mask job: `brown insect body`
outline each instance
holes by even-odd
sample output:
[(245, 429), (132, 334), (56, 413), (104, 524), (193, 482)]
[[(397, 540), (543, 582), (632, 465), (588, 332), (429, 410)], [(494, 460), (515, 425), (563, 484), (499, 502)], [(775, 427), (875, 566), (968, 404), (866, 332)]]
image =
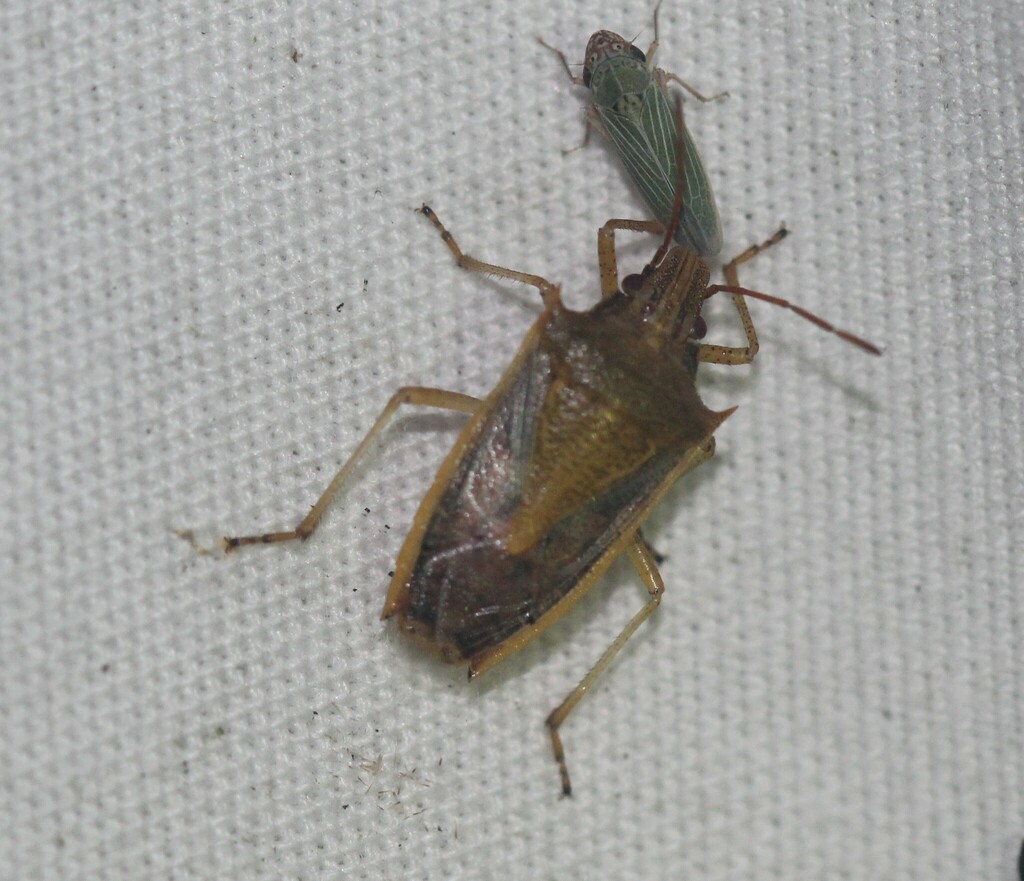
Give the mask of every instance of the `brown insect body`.
[[(541, 277), (484, 262), (464, 254), (429, 206), (421, 207), (461, 267), (536, 286), (546, 306), (492, 393), (483, 401), (458, 392), (426, 387), (399, 388), (307, 515), (294, 529), (224, 539), (225, 548), (308, 539), (357, 463), (402, 405), (434, 406), (471, 415), (425, 497), (399, 555), (381, 616), (449, 662), (466, 662), (472, 677), (516, 651), (565, 613), (593, 585), (616, 557), (625, 552), (647, 591), (647, 601), (546, 721), (565, 796), (572, 791), (559, 728), (627, 641), (659, 604), (664, 587), (654, 556), (639, 534), (640, 526), (675, 480), (714, 454), (714, 430), (734, 411), (712, 412), (701, 401), (694, 386), (698, 363), (747, 364), (758, 352), (757, 337), (744, 297), (768, 300), (877, 355), (878, 348), (787, 301), (739, 287), (736, 268), (785, 236), (785, 230), (743, 252), (723, 267), (727, 285), (709, 285), (709, 270), (700, 256), (684, 246), (668, 248), (683, 206), (683, 152), (676, 143), (677, 186), (671, 222), (609, 220), (597, 235), (602, 300), (589, 311), (575, 312), (562, 305), (558, 286)], [(703, 301), (719, 292), (731, 293), (746, 336), (746, 346), (732, 347), (699, 342), (706, 328), (700, 314)], [(643, 273), (618, 281), (614, 236), (616, 229), (663, 233), (664, 241)], [(676, 102), (676, 132), (684, 130), (680, 103)]]
[(462, 432), (424, 500), (401, 551), (382, 614), (449, 662), (468, 661), (472, 676), (521, 647), (559, 617), (598, 579), (634, 536), (641, 522), (698, 450), (706, 456), (711, 435), (728, 414), (711, 411), (701, 402), (695, 387), (698, 349), (688, 338), (708, 283), (708, 267), (692, 252), (675, 247), (632, 294), (616, 292), (586, 312), (571, 311), (556, 300), (539, 317), (509, 368)]

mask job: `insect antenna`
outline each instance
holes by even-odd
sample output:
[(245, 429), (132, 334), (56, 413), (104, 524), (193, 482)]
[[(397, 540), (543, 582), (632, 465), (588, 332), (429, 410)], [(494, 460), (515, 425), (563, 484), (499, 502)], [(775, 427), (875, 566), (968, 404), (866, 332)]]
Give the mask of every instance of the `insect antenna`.
[(711, 285), (706, 290), (702, 299), (706, 300), (717, 293), (728, 293), (760, 300), (790, 310), (825, 331), (831, 333), (869, 353), (881, 356), (882, 350), (870, 342), (854, 334), (839, 328), (817, 315), (785, 299), (741, 287), (728, 285)]

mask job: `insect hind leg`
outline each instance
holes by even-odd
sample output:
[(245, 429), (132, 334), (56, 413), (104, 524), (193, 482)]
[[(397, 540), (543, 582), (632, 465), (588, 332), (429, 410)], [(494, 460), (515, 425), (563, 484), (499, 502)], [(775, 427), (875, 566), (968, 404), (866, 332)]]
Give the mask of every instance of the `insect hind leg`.
[(632, 541), (627, 550), (631, 561), (644, 583), (649, 595), (647, 603), (636, 613), (574, 689), (567, 696), (548, 716), (545, 723), (549, 731), (555, 759), (559, 767), (563, 796), (570, 796), (572, 791), (563, 745), (558, 731), (564, 721), (634, 633), (659, 605), (664, 591), (664, 584), (651, 551), (638, 535)]
[[(578, 684), (548, 716), (545, 723), (549, 731), (555, 759), (559, 767), (563, 796), (571, 796), (572, 789), (563, 745), (559, 733), (559, 728), (579, 702), (618, 654), (629, 639), (659, 605), (664, 591), (664, 584), (652, 551), (638, 529), (626, 549), (631, 563), (637, 572), (648, 592), (648, 601), (631, 619)], [(702, 447), (696, 450), (676, 474), (677, 478), (711, 458), (715, 449), (715, 442), (712, 436)]]

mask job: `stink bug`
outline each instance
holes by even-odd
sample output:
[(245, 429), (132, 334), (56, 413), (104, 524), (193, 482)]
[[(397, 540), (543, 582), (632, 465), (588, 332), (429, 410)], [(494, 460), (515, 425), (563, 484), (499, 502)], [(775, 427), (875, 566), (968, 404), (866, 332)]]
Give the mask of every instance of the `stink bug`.
[[(729, 347), (700, 343), (706, 329), (701, 313), (703, 302), (720, 291), (749, 295), (785, 306), (875, 354), (877, 348), (784, 301), (731, 285), (709, 285), (709, 268), (693, 249), (669, 245), (681, 210), (684, 150), (677, 151), (678, 179), (673, 214), (667, 229), (658, 221), (609, 220), (597, 234), (602, 298), (592, 309), (578, 313), (562, 305), (560, 287), (541, 277), (483, 262), (465, 254), (428, 205), (421, 208), (462, 268), (532, 285), (540, 292), (544, 308), (492, 392), (484, 400), (437, 388), (407, 387), (396, 392), (369, 431), (308, 514), (293, 530), (225, 539), (226, 549), (308, 538), (355, 465), (402, 404), (422, 404), (471, 414), (422, 502), (400, 552), (381, 616), (449, 663), (465, 663), (472, 678), (518, 650), (567, 612), (623, 552), (627, 555), (649, 593), (647, 600), (572, 692), (546, 718), (565, 796), (572, 790), (558, 728), (633, 633), (659, 604), (664, 587), (654, 555), (641, 536), (639, 527), (676, 480), (714, 454), (714, 431), (736, 408), (715, 413), (701, 402), (694, 383), (698, 362), (747, 364), (757, 351), (756, 333), (744, 310), (747, 346)], [(614, 234), (622, 229), (666, 233), (654, 257), (642, 273), (618, 281)], [(753, 247), (734, 261), (738, 265), (759, 251)], [(678, 131), (682, 131), (681, 105), (677, 104)]]
[(680, 133), (667, 93), (668, 83), (674, 81), (704, 103), (728, 96), (727, 91), (706, 98), (676, 75), (653, 66), (653, 58), (658, 45), (658, 21), (659, 3), (654, 12), (654, 39), (646, 54), (619, 34), (604, 30), (593, 33), (588, 42), (581, 76), (574, 75), (564, 53), (539, 39), (542, 45), (557, 55), (573, 83), (589, 88), (591, 96), (583, 145), (587, 144), (592, 122), (605, 131), (634, 183), (655, 217), (667, 226), (672, 211), (676, 182), (675, 143), (681, 138), (685, 156), (685, 181), (683, 206), (675, 234), (676, 243), (692, 249), (705, 258), (717, 255), (722, 247), (722, 229), (711, 184), (691, 135), (684, 125)]

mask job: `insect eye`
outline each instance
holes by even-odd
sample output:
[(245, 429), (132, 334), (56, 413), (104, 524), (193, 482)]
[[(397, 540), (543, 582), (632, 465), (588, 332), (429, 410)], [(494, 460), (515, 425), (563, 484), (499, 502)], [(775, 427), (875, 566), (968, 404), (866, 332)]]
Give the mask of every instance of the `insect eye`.
[(584, 67), (583, 74), (583, 83), (586, 88), (589, 88), (591, 84), (591, 79), (592, 73), (590, 64)]
[(630, 46), (630, 56), (641, 62), (646, 62), (646, 57), (643, 51), (641, 51), (637, 46)]
[(631, 274), (624, 277), (621, 282), (621, 288), (623, 293), (628, 294), (633, 294), (639, 291), (643, 283), (643, 277), (639, 274)]
[(690, 334), (690, 338), (699, 340), (705, 338), (708, 328), (705, 320), (702, 316), (698, 315), (695, 320)]

